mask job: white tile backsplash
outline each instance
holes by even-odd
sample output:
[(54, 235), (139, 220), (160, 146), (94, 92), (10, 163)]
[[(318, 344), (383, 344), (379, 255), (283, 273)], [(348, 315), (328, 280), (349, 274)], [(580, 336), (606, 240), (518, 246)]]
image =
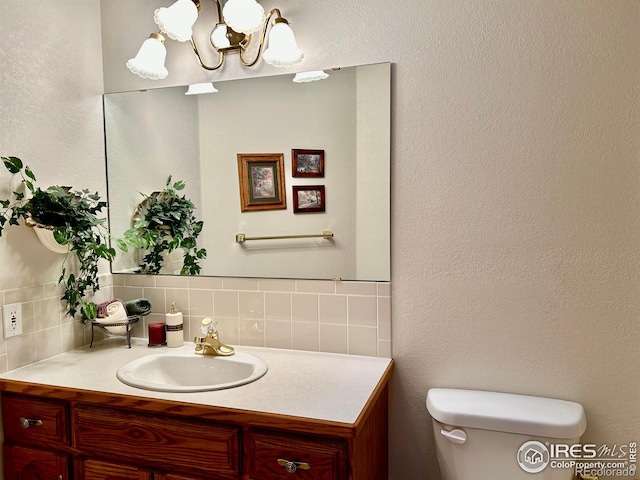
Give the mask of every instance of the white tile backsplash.
[(318, 322), (318, 294), (298, 293), (294, 293), (292, 296), (292, 322)]
[(290, 322), (291, 320), (291, 294), (287, 292), (265, 292), (265, 318), (268, 320), (284, 320)]
[(292, 322), (292, 348), (300, 350), (319, 351), (319, 331), (317, 323), (299, 322)]
[[(125, 301), (146, 297), (152, 302), (152, 313), (132, 328), (132, 336), (147, 338), (147, 323), (164, 320), (164, 315), (174, 300), (184, 316), (184, 341), (191, 341), (198, 333), (201, 319), (209, 315), (217, 320), (222, 342), (234, 345), (249, 345), (387, 357), (391, 357), (391, 285), (387, 282), (357, 282), (279, 279), (248, 279), (242, 278), (118, 275), (102, 274), (100, 278), (101, 289), (93, 300), (97, 303), (116, 297)], [(0, 298), (3, 304), (22, 302), (24, 335), (6, 339), (0, 338), (0, 372), (11, 370), (44, 358), (88, 344), (91, 338), (91, 327), (67, 316), (64, 302), (60, 300), (63, 290), (58, 284), (49, 283), (0, 291)], [(96, 341), (105, 337), (96, 331)]]
[(347, 295), (327, 295), (323, 294), (319, 296), (319, 319), (320, 323), (331, 324), (347, 324)]

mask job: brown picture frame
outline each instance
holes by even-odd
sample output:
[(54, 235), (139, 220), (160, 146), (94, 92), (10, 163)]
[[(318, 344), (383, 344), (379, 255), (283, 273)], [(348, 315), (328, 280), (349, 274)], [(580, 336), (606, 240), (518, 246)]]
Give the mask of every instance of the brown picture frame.
[(299, 178), (324, 178), (325, 160), (325, 155), (324, 150), (296, 149), (292, 149), (292, 176)]
[(308, 185), (303, 186), (292, 186), (294, 213), (321, 213), (326, 211), (326, 204), (325, 185)]
[(280, 153), (263, 153), (259, 154), (237, 154), (241, 208), (241, 212), (286, 209), (286, 200), (284, 170), (284, 155)]

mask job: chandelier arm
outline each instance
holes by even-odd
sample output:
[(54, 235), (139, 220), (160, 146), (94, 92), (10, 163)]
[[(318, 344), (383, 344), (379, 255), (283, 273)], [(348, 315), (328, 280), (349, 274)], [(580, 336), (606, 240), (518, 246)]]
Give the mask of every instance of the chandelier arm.
[(203, 68), (211, 71), (216, 70), (222, 66), (224, 62), (224, 56), (225, 58), (224, 52), (219, 52), (219, 61), (217, 65), (213, 66), (208, 66), (203, 62), (193, 38), (191, 38), (190, 43), (195, 54), (197, 58), (199, 65)]
[(248, 67), (255, 65), (259, 58), (262, 52), (264, 45), (268, 27), (270, 21), (273, 16), (277, 14), (277, 18), (282, 18), (281, 11), (277, 8), (273, 8), (269, 13), (265, 21), (260, 39), (260, 42), (257, 54), (253, 60), (249, 62), (245, 61), (243, 56), (244, 50), (240, 52), (240, 60), (243, 66)]
[(220, 2), (217, 0), (212, 0), (212, 2), (215, 5), (217, 13), (217, 19), (218, 19), (216, 23), (221, 23), (222, 19), (222, 12)]

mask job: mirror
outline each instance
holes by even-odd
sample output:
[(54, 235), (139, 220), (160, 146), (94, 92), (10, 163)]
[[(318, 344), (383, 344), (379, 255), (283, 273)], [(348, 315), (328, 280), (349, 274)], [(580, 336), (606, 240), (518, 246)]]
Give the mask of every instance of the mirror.
[[(114, 237), (120, 237), (132, 224), (132, 216), (144, 196), (163, 189), (169, 176), (187, 183), (181, 192), (196, 205), (196, 216), (205, 222), (197, 244), (207, 249), (207, 257), (200, 262), (202, 275), (216, 276), (390, 281), (390, 64), (377, 64), (331, 70), (326, 80), (294, 84), (292, 74), (213, 83), (219, 92), (202, 95), (185, 95), (187, 86), (104, 94), (104, 105), (110, 229)], [(242, 211), (238, 169), (238, 155), (257, 154), (283, 154), (285, 209)], [(293, 176), (293, 150), (314, 150), (324, 152), (324, 168), (321, 176)], [(294, 210), (294, 188), (297, 196), (308, 187), (324, 187), (324, 212), (314, 208)], [(112, 273), (129, 273), (135, 271), (144, 254), (131, 250), (127, 253), (120, 251), (112, 265)], [(162, 273), (179, 273), (181, 252), (174, 252), (164, 260)], [(320, 234), (329, 229), (334, 237), (249, 240), (254, 237)], [(240, 232), (248, 238), (243, 244), (235, 241)], [(305, 156), (295, 163), (300, 171)]]

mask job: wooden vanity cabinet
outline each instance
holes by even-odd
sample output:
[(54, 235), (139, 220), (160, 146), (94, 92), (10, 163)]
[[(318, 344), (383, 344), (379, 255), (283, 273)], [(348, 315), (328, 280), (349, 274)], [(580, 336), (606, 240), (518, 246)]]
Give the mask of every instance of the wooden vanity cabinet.
[(2, 415), (5, 442), (3, 446), (5, 480), (66, 480), (70, 478), (70, 455), (64, 451), (69, 444), (68, 427), (68, 408), (66, 402), (39, 398), (28, 397), (6, 393), (2, 398)]
[(157, 470), (152, 470), (120, 463), (86, 458), (79, 458), (75, 460), (75, 476), (74, 480), (212, 480), (225, 479), (230, 477), (220, 477), (213, 475), (206, 477), (193, 477), (180, 474), (162, 472)]
[(246, 456), (248, 460), (247, 473), (251, 479), (279, 480), (289, 472), (294, 477), (316, 480), (330, 479), (335, 480), (345, 480), (347, 472), (346, 465), (346, 443), (341, 441), (312, 438), (307, 438), (297, 435), (282, 434), (264, 430), (249, 431), (248, 435)]
[(75, 460), (74, 476), (74, 480), (153, 480), (153, 474), (151, 470), (123, 464), (81, 457)]
[[(387, 480), (387, 377), (373, 394), (355, 425), (154, 399), (31, 384), (10, 380), (1, 380), (3, 429), (5, 433), (4, 454), (6, 480), (277, 480), (285, 479), (320, 480)], [(24, 419), (32, 420), (25, 429)]]
[(101, 458), (136, 465), (144, 465), (159, 471), (189, 472), (210, 478), (215, 475), (237, 478), (240, 473), (240, 428), (203, 420), (176, 418), (163, 414), (142, 413), (82, 404), (76, 404), (71, 408), (72, 442), (77, 449), (94, 458)]
[(70, 478), (69, 474), (70, 470), (70, 459), (69, 455), (45, 450), (17, 445), (4, 444), (3, 451), (5, 475), (5, 480), (66, 480)]

